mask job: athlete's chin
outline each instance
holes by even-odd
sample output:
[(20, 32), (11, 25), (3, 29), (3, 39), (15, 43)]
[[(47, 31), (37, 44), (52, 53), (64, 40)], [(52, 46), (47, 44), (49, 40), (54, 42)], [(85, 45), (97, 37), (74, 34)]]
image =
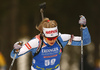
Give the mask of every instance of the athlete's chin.
[(51, 45), (49, 46), (54, 46), (52, 45)]
[(51, 43), (49, 45), (51, 46), (55, 43)]

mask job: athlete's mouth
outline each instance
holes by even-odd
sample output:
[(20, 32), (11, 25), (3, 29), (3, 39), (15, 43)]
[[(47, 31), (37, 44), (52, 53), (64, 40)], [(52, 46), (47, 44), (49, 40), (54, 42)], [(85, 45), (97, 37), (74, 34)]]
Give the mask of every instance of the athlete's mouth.
[(49, 44), (53, 44), (55, 43), (51, 43)]

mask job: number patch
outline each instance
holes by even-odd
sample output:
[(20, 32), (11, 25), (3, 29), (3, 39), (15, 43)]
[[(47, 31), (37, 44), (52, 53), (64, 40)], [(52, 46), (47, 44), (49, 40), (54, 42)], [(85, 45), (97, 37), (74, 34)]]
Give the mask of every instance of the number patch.
[(56, 59), (50, 59), (52, 60), (49, 59), (47, 60), (45, 60), (45, 66), (54, 65), (56, 61)]

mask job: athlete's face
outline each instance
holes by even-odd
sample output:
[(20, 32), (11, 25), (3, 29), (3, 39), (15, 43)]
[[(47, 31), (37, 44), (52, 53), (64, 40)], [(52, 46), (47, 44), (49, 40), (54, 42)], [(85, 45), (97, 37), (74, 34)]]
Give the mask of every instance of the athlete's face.
[(44, 37), (45, 41), (51, 46), (54, 44), (57, 38), (57, 37), (50, 38)]

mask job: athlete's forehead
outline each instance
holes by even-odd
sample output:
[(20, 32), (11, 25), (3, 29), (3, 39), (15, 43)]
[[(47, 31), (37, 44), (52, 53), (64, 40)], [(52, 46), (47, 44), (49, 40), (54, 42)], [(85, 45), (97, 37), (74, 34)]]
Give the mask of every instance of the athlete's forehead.
[(57, 25), (56, 27), (50, 28), (43, 28), (43, 32), (46, 37), (54, 37), (58, 36), (58, 30)]

